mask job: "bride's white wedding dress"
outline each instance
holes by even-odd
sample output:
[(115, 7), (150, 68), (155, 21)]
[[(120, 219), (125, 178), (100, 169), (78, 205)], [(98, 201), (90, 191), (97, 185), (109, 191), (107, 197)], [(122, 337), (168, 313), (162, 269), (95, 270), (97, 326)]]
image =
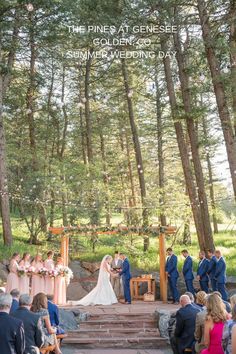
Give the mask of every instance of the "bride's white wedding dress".
[(107, 256), (105, 256), (102, 261), (100, 268), (98, 280), (97, 284), (94, 289), (83, 298), (81, 300), (77, 301), (72, 301), (72, 305), (81, 305), (85, 306), (94, 305), (110, 305), (118, 302), (117, 298), (111, 284), (110, 279), (110, 273), (106, 269), (110, 270), (110, 265), (107, 263), (105, 264)]

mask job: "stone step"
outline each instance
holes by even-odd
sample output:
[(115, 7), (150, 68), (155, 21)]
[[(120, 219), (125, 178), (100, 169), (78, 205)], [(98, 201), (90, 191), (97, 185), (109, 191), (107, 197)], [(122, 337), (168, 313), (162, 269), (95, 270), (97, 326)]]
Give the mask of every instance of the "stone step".
[(95, 329), (102, 328), (150, 328), (155, 328), (157, 327), (157, 323), (155, 320), (151, 319), (141, 320), (137, 319), (127, 320), (129, 319), (116, 320), (112, 320), (107, 319), (103, 320), (91, 320), (85, 321), (80, 323), (80, 327), (81, 329), (86, 328), (91, 328)]
[(151, 337), (133, 337), (125, 338), (121, 337), (111, 338), (113, 337), (106, 338), (92, 337), (94, 338), (88, 337), (87, 338), (71, 337), (69, 336), (63, 340), (63, 345), (73, 344), (74, 348), (77, 344), (80, 349), (87, 348), (153, 348), (157, 349), (169, 347), (168, 346), (167, 340), (157, 336), (155, 337), (149, 336)]
[(89, 316), (89, 319), (92, 320), (107, 319), (112, 320), (112, 319), (116, 320), (118, 319), (122, 320), (123, 319), (127, 319), (131, 320), (133, 319), (146, 320), (155, 319), (155, 318), (154, 314), (146, 313), (107, 313), (103, 313), (101, 314), (93, 314)]
[(145, 337), (149, 336), (154, 337), (159, 336), (159, 330), (156, 328), (139, 328), (141, 329), (133, 328), (112, 328), (96, 329), (92, 328), (94, 329), (81, 329), (77, 331), (73, 331), (68, 333), (69, 338), (83, 338), (90, 337), (88, 338), (97, 337), (101, 338), (108, 337), (113, 337), (111, 338), (121, 337), (123, 337), (121, 338), (133, 336), (131, 337)]

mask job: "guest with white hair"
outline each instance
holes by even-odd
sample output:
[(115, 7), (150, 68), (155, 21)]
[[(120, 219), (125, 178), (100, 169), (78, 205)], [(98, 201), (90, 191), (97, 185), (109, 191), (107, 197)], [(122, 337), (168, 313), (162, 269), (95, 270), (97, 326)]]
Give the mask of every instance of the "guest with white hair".
[(39, 348), (43, 345), (44, 341), (44, 335), (42, 327), (42, 323), (41, 319), (39, 315), (30, 311), (32, 303), (32, 297), (28, 294), (22, 294), (19, 299), (19, 308), (11, 315), (14, 317), (21, 320), (23, 322), (25, 331), (25, 336), (26, 346), (25, 353), (30, 354), (40, 354)]
[(11, 317), (9, 314), (12, 302), (12, 297), (10, 294), (2, 293), (0, 295), (0, 349), (1, 353), (8, 354), (24, 354), (25, 346), (25, 336), (23, 323), (21, 320)]
[(188, 295), (182, 295), (180, 298), (180, 302), (181, 308), (177, 311), (176, 316), (176, 324), (175, 335), (177, 343), (178, 353), (182, 353), (187, 349), (192, 349), (194, 344), (194, 340), (195, 322), (197, 314), (201, 311), (197, 308), (193, 306), (192, 307), (191, 301)]

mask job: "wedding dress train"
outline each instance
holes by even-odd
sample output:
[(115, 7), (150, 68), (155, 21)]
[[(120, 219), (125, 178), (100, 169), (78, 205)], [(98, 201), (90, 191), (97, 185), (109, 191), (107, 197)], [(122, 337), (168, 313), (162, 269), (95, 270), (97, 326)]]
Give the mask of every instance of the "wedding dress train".
[(107, 262), (105, 267), (104, 265), (106, 261), (109, 256), (105, 256), (102, 261), (101, 263), (98, 280), (97, 284), (94, 289), (83, 298), (81, 300), (77, 301), (71, 301), (72, 305), (81, 305), (85, 306), (94, 305), (111, 305), (118, 302), (117, 298), (111, 284), (110, 279), (110, 275), (109, 271), (106, 270), (106, 267), (110, 270), (110, 266)]

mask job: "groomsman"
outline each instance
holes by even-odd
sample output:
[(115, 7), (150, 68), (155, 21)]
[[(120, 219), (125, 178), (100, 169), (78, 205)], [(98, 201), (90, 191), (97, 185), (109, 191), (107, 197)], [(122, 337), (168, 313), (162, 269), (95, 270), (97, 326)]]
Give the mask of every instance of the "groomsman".
[(224, 301), (227, 301), (228, 297), (226, 290), (225, 284), (226, 282), (226, 264), (224, 259), (222, 256), (220, 251), (218, 249), (215, 253), (215, 255), (217, 259), (215, 275), (215, 277), (217, 289), (221, 294)]
[(204, 251), (200, 251), (199, 254), (199, 258), (200, 260), (198, 265), (197, 274), (197, 279), (199, 282), (201, 290), (206, 292), (207, 294), (209, 290), (208, 286), (209, 280), (208, 274), (209, 262), (209, 260), (205, 257), (205, 253)]
[(193, 281), (194, 277), (193, 272), (193, 264), (192, 257), (191, 257), (186, 249), (185, 249), (181, 252), (185, 259), (182, 271), (185, 281), (186, 287), (188, 292), (190, 292), (194, 295), (195, 295), (195, 291), (193, 285)]
[(212, 250), (208, 250), (208, 255), (209, 263), (208, 274), (210, 279), (212, 290), (215, 291), (217, 290), (217, 287), (215, 277), (215, 273), (216, 269), (217, 259)]
[(176, 304), (180, 303), (179, 302), (179, 293), (177, 287), (177, 280), (179, 276), (179, 274), (177, 268), (177, 264), (178, 260), (176, 255), (173, 252), (172, 248), (168, 248), (166, 252), (167, 252), (167, 259), (165, 267), (166, 273), (168, 278), (168, 282), (173, 299), (173, 303)]

